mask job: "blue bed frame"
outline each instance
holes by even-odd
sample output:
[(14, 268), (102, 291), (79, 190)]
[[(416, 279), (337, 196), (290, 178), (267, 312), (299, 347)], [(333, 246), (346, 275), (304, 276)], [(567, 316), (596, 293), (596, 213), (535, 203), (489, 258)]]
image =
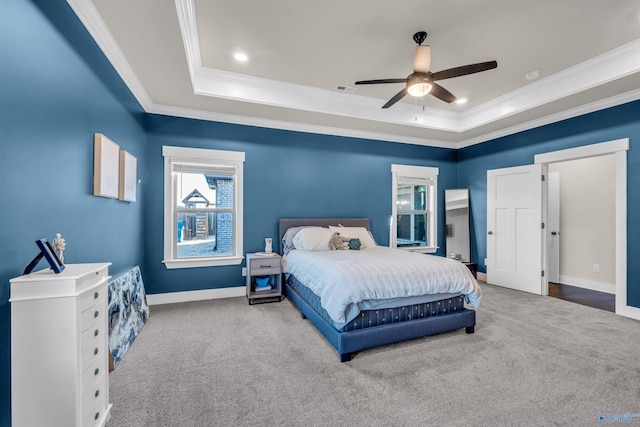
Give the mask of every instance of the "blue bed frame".
[[(458, 312), (445, 314), (356, 330), (340, 332), (315, 311), (289, 284), (285, 283), (286, 296), (300, 310), (302, 317), (310, 320), (314, 325), (336, 349), (339, 354), (341, 363), (351, 360), (352, 353), (366, 349), (402, 341), (465, 328), (467, 333), (474, 333), (475, 322), (475, 311), (467, 309)], [(341, 224), (345, 226), (359, 226), (370, 229), (369, 218), (334, 218), (332, 219), (280, 219), (280, 243), (288, 228), (298, 226), (324, 226)]]

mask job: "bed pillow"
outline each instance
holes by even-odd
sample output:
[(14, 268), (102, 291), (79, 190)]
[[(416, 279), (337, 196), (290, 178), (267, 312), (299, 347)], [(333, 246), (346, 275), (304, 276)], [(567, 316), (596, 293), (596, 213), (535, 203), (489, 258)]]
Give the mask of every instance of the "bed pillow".
[(338, 232), (341, 236), (350, 238), (355, 239), (359, 239), (361, 243), (361, 249), (372, 248), (378, 246), (369, 231), (364, 227), (340, 227), (330, 226), (329, 228), (331, 232)]
[(304, 228), (298, 231), (292, 241), (295, 248), (300, 250), (315, 251), (330, 251), (329, 242), (333, 233), (329, 228), (321, 227), (311, 227), (309, 228)]
[(315, 228), (312, 226), (298, 226), (294, 227), (288, 228), (283, 237), (282, 241), (283, 255), (287, 255), (291, 250), (296, 249), (293, 243), (293, 239), (299, 231), (305, 228)]

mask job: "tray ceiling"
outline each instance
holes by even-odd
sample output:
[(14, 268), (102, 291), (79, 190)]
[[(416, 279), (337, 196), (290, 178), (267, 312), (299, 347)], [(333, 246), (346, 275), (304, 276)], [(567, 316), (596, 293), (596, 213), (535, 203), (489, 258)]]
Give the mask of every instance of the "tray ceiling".
[[(328, 0), (312, 2), (281, 0), (244, 2), (225, 0), (67, 0), (147, 112), (261, 126), (436, 146), (458, 148), (640, 98), (640, 3), (636, 0), (616, 0), (615, 5), (599, 0), (539, 1), (487, 0), (481, 2), (469, 0), (405, 0), (386, 2)], [(431, 96), (416, 98), (409, 96), (387, 110), (380, 107), (402, 88), (403, 84), (354, 86), (354, 81), (382, 78), (403, 78), (411, 73), (415, 46), (411, 36), (420, 29), (429, 32), (425, 43), (431, 46), (431, 71), (492, 60), (498, 61), (498, 69), (438, 82), (466, 104), (448, 104)], [(237, 51), (247, 54), (248, 60), (240, 63), (232, 57)], [(539, 70), (539, 78), (527, 81), (526, 73)]]

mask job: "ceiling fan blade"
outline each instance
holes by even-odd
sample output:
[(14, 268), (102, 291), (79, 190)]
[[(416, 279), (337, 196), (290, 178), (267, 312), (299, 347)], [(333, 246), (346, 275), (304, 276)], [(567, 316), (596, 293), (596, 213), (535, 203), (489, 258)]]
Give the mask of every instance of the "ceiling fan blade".
[(496, 68), (498, 63), (495, 61), (490, 61), (486, 62), (480, 63), (453, 68), (430, 74), (433, 81), (434, 81), (452, 78), (466, 75), (480, 72)]
[(405, 88), (399, 92), (393, 97), (382, 107), (383, 109), (391, 107), (393, 105), (405, 96), (406, 96), (408, 92), (407, 88)]
[(419, 72), (426, 73), (429, 71), (431, 55), (430, 46), (425, 46), (419, 45), (416, 49), (413, 66), (414, 72)]
[(434, 82), (431, 89), (430, 94), (445, 102), (450, 103), (454, 102), (456, 99), (456, 97), (446, 89)]
[(382, 79), (372, 80), (356, 81), (355, 83), (356, 85), (369, 84), (373, 84), (394, 83), (406, 83), (406, 78), (398, 78), (396, 79)]

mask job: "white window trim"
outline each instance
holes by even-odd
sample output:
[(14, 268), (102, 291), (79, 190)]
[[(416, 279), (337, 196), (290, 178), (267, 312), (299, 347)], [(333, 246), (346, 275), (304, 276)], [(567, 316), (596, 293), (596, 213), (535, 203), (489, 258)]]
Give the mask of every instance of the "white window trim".
[[(243, 260), (243, 166), (245, 159), (245, 152), (240, 152), (167, 146), (163, 146), (162, 151), (164, 159), (164, 257), (163, 262), (167, 269), (202, 267), (212, 266), (235, 265), (240, 264)], [(174, 163), (225, 164), (235, 166), (237, 171), (235, 188), (236, 218), (234, 225), (234, 237), (233, 254), (229, 256), (180, 259), (175, 257), (177, 233), (174, 214), (175, 189), (172, 174), (172, 165)]]
[(435, 253), (438, 249), (438, 228), (437, 213), (438, 189), (437, 180), (439, 173), (439, 168), (392, 164), (391, 166), (392, 178), (392, 213), (390, 223), (390, 241), (389, 246), (393, 248), (397, 248), (397, 230), (395, 222), (397, 215), (397, 189), (398, 177), (403, 177), (429, 180), (429, 185), (433, 185), (433, 191), (428, 192), (430, 199), (428, 204), (430, 213), (429, 218), (429, 241), (427, 246), (417, 247), (402, 247), (398, 249), (422, 253)]

